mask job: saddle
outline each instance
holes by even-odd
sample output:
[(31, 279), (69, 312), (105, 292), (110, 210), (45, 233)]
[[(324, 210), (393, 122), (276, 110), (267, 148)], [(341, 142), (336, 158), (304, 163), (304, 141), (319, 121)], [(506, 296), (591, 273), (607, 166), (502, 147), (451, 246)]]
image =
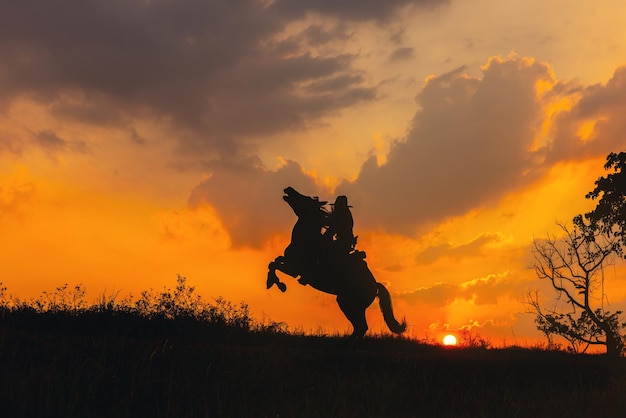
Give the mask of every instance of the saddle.
[(358, 250), (354, 250), (347, 254), (323, 254), (318, 257), (316, 265), (309, 269), (304, 269), (310, 271), (301, 272), (298, 281), (301, 285), (305, 285), (310, 284), (315, 281), (317, 277), (323, 276), (327, 276), (326, 272), (333, 270), (340, 270), (343, 268), (349, 267), (356, 263), (363, 261), (366, 257), (366, 252)]

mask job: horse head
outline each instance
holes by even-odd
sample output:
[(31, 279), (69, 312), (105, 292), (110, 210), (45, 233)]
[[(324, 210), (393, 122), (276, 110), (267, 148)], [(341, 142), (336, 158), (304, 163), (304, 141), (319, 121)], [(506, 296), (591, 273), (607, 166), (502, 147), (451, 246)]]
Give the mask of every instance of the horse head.
[(284, 189), (283, 200), (287, 202), (294, 212), (300, 219), (304, 218), (310, 220), (317, 219), (324, 220), (328, 214), (324, 207), (327, 203), (327, 201), (320, 201), (317, 197), (313, 198), (302, 194), (297, 191), (292, 187), (288, 187)]

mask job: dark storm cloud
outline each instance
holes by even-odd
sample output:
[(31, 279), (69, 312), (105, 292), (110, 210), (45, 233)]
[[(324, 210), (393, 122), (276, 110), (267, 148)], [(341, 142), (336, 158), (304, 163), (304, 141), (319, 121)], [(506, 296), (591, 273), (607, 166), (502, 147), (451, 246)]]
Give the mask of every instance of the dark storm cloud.
[(61, 120), (71, 122), (76, 122), (89, 125), (112, 126), (123, 126), (131, 123), (129, 116), (121, 108), (113, 106), (108, 106), (108, 98), (92, 94), (87, 96), (71, 98), (67, 98), (63, 100), (56, 100), (49, 105), (49, 109), (52, 116)]
[(385, 1), (371, 0), (345, 0), (341, 1), (325, 0), (301, 0), (297, 1), (287, 0), (276, 0), (272, 6), (280, 13), (296, 17), (300, 17), (309, 13), (314, 13), (322, 15), (335, 17), (341, 19), (358, 21), (371, 20), (383, 22), (388, 20), (395, 15), (398, 11), (407, 6), (428, 7), (433, 7), (442, 4), (448, 3), (448, 0), (389, 0)]
[[(373, 100), (376, 96), (376, 88), (361, 86), (362, 78), (358, 73), (346, 72), (353, 56), (343, 55), (325, 58), (315, 57), (306, 54), (286, 59), (280, 59), (276, 57), (258, 57), (258, 59), (245, 59), (240, 65), (221, 77), (220, 85), (213, 88), (217, 99), (210, 99), (209, 106), (212, 110), (209, 117), (213, 123), (206, 125), (206, 132), (234, 136), (249, 136), (272, 133), (280, 129), (300, 129), (307, 126), (307, 121), (318, 118), (329, 112), (348, 107), (361, 101)], [(302, 85), (301, 89), (295, 89), (295, 85)]]
[(348, 40), (352, 35), (348, 26), (340, 23), (328, 29), (320, 25), (314, 24), (310, 25), (297, 36), (290, 38), (299, 41), (306, 41), (306, 43), (312, 46), (322, 45), (337, 40)]
[[(51, 106), (55, 115), (72, 117), (86, 123), (128, 126), (130, 120), (136, 116), (167, 120), (180, 134), (182, 149), (186, 149), (186, 138), (194, 143), (193, 151), (203, 148), (210, 151), (221, 141), (303, 127), (309, 122), (339, 109), (376, 98), (376, 88), (367, 85), (352, 65), (355, 56), (343, 54), (310, 55), (308, 46), (346, 40), (350, 35), (345, 23), (313, 24), (286, 38), (282, 35), (287, 25), (311, 12), (348, 22), (386, 19), (400, 8), (412, 4), (434, 4), (438, 1), (354, 2), (301, 1), (139, 0), (25, 0), (5, 3), (0, 10), (0, 106), (9, 104), (14, 97), (25, 95)], [(302, 91), (301, 86), (334, 84), (336, 89)]]

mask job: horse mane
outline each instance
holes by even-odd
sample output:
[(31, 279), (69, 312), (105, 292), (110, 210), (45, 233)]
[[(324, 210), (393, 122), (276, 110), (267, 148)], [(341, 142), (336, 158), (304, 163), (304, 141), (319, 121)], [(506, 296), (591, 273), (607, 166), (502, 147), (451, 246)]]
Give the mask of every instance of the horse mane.
[(328, 222), (327, 222), (330, 217), (330, 213), (324, 206), (320, 206), (319, 211), (319, 215), (323, 222), (323, 224), (327, 226), (328, 224)]
[(321, 202), (316, 199), (313, 199), (317, 205), (317, 211), (312, 211), (311, 215), (312, 214), (318, 215), (322, 217), (323, 219), (327, 219), (330, 215), (330, 211), (326, 208), (326, 202)]

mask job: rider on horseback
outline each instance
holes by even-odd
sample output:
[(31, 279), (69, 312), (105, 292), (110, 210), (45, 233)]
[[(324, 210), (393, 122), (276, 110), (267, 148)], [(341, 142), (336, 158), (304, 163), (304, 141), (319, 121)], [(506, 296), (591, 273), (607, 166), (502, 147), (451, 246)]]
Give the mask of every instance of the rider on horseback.
[(330, 240), (331, 248), (330, 254), (336, 258), (342, 259), (346, 255), (354, 256), (358, 259), (365, 259), (366, 253), (355, 248), (358, 237), (353, 235), (353, 218), (350, 209), (352, 206), (348, 205), (348, 201), (346, 196), (340, 194), (336, 199), (331, 212), (328, 219), (328, 227), (324, 233), (324, 237)]
[(342, 311), (353, 325), (352, 337), (362, 337), (368, 328), (364, 310), (378, 297), (385, 322), (393, 333), (403, 333), (406, 329), (406, 321), (398, 322), (394, 317), (389, 293), (385, 286), (375, 280), (364, 259), (366, 253), (354, 249), (356, 238), (353, 234), (353, 221), (346, 196), (337, 196), (331, 215), (324, 208), (327, 202), (301, 194), (291, 187), (286, 187), (283, 198), (288, 203), (298, 218), (292, 230), (291, 243), (284, 249), (284, 255), (276, 257), (274, 261), (269, 263), (266, 284), (267, 289), (276, 284), (283, 293), (287, 286), (279, 280), (276, 271), (280, 271), (298, 280), (302, 285), (307, 284), (316, 289), (337, 296), (337, 302)]
[(352, 252), (356, 244), (356, 238), (353, 234), (353, 218), (349, 208), (347, 197), (343, 195), (339, 195), (336, 199), (331, 212), (328, 220), (329, 224), (328, 229), (324, 232), (324, 236), (330, 239), (333, 243), (334, 249), (338, 250), (339, 254), (348, 254)]
[[(289, 187), (284, 190), (283, 200), (287, 202), (298, 216), (298, 220), (294, 226), (290, 243), (284, 252), (284, 256), (279, 257), (269, 265), (274, 266), (277, 261), (280, 265), (282, 271), (294, 277), (300, 276), (299, 283), (303, 285), (310, 284), (313, 277), (318, 281), (327, 276), (322, 272), (332, 269), (343, 268), (355, 261), (364, 259), (366, 255), (363, 251), (355, 251), (356, 238), (353, 234), (353, 220), (346, 196), (338, 196), (333, 206), (333, 211), (329, 214), (324, 207), (327, 202), (298, 193), (295, 189)], [(266, 285), (269, 288), (276, 283), (283, 292), (285, 287), (275, 274), (274, 270), (271, 266)]]

